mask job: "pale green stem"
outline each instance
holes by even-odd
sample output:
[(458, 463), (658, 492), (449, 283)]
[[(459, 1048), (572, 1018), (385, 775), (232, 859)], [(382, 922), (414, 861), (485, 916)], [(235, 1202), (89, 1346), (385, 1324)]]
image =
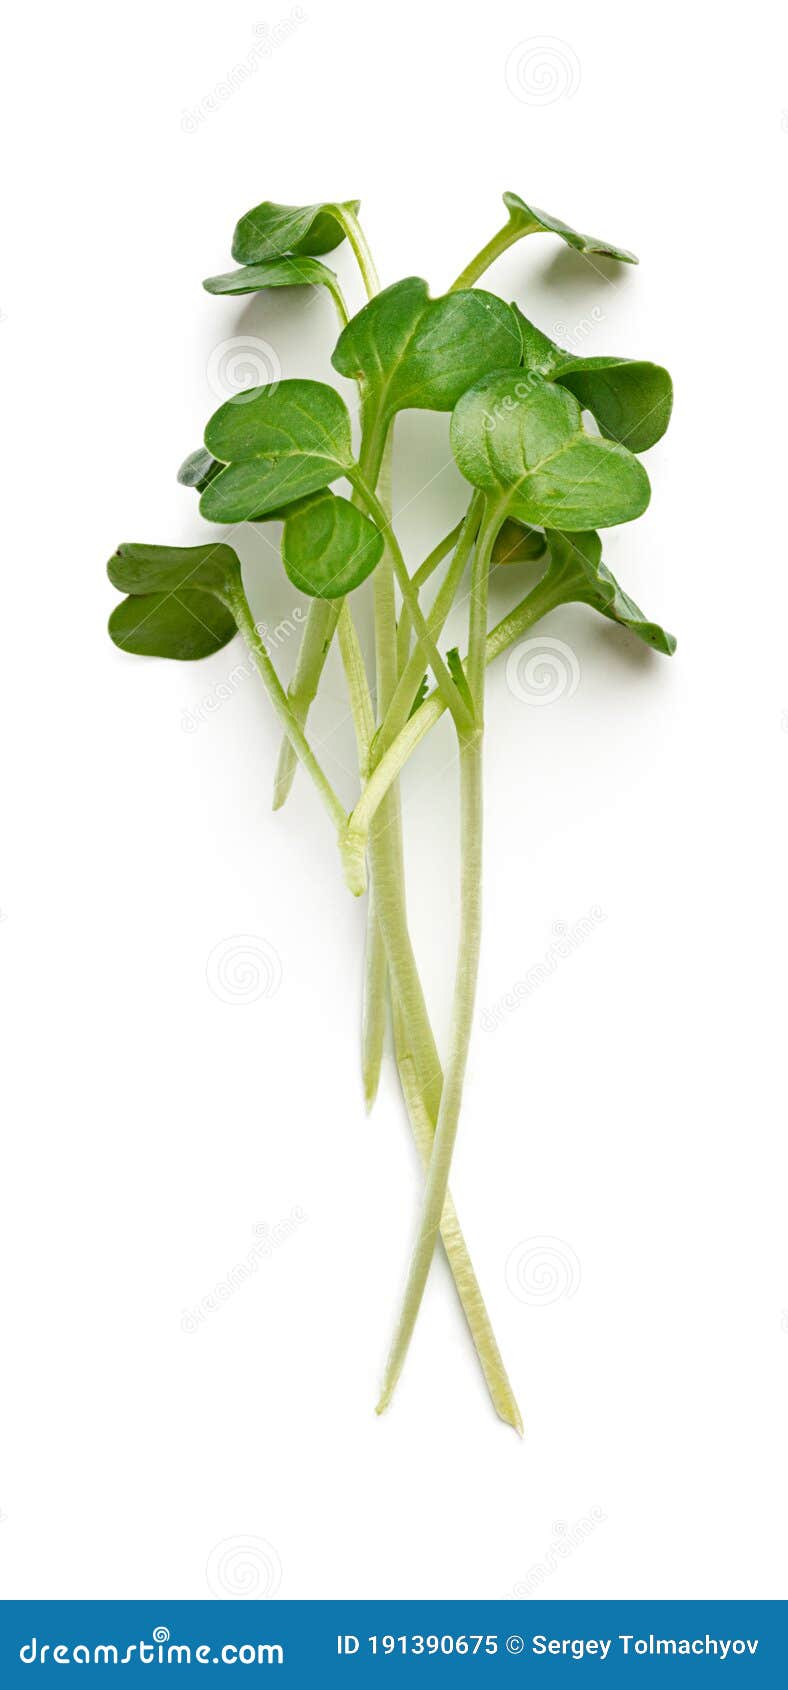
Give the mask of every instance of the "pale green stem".
[(340, 652), (347, 684), (358, 750), (359, 768), (362, 780), (366, 778), (369, 767), (370, 748), (375, 730), (375, 719), (371, 701), (363, 655), (348, 601), (343, 599), (337, 625)]
[(446, 1200), (450, 1168), (458, 1129), (466, 1066), (472, 1030), (481, 941), (481, 883), (483, 814), (482, 753), (486, 629), (489, 575), (492, 547), (501, 520), (493, 510), (486, 517), (475, 557), (471, 590), (467, 676), (474, 714), (474, 729), (460, 735), (460, 843), (461, 851), (460, 926), (448, 1060), (425, 1187), (420, 1227), (399, 1319), (392, 1344), (378, 1408), (381, 1413), (389, 1403), (404, 1364), (429, 1273)]
[(506, 249), (525, 236), (538, 231), (540, 225), (534, 221), (530, 226), (525, 221), (517, 222), (510, 220), (501, 230), (496, 233), (474, 257), (451, 285), (450, 292), (472, 287), (475, 282)]
[(379, 290), (379, 280), (373, 258), (365, 235), (356, 215), (347, 206), (337, 207), (335, 215), (344, 229), (359, 266), (368, 297), (373, 297)]
[[(433, 549), (412, 577), (414, 589), (418, 592), (457, 543), (463, 528), (462, 521), (454, 527)], [(398, 625), (397, 636), (397, 650), (398, 668), (400, 675), (409, 657), (411, 626), (408, 608), (403, 605)]]
[[(350, 818), (347, 831), (340, 844), (347, 883), (351, 891), (358, 896), (366, 889), (366, 879), (364, 864), (371, 821), (389, 789), (419, 744), (445, 713), (446, 705), (438, 693), (434, 692), (418, 707), (376, 765)], [(529, 595), (500, 621), (487, 636), (485, 647), (485, 664), (489, 664), (539, 620), (572, 595), (548, 573)]]
[(239, 586), (233, 590), (227, 601), (278, 716), (297, 756), (311, 777), (333, 821), (341, 833), (347, 826), (347, 813), (321, 767), (306, 739), (301, 726), (296, 718), (259, 633), (243, 589)]
[[(295, 670), (287, 695), (294, 715), (300, 726), (305, 726), (311, 704), (315, 697), (324, 665), (336, 628), (342, 602), (314, 599), (310, 603)], [(277, 810), (284, 804), (291, 788), (298, 760), (289, 738), (285, 736), (282, 741), (274, 781), (273, 809)]]
[(396, 577), (404, 602), (408, 607), (415, 635), (423, 652), (425, 660), (433, 670), (438, 687), (460, 730), (468, 730), (471, 725), (469, 712), (430, 633), (394, 532), (384, 510), (372, 489), (367, 483), (361, 470), (350, 469), (348, 475), (370, 514), (386, 537)]
[[(477, 494), (472, 501), (460, 530), (460, 534), (454, 557), (426, 620), (430, 637), (438, 639), (453, 605), (457, 590), (477, 534), (484, 496)], [(406, 664), (377, 739), (375, 749), (378, 758), (397, 736), (407, 719), (423, 673), (422, 659), (418, 647)], [(420, 570), (413, 579), (414, 589), (419, 585)]]
[[(440, 1228), (444, 1249), (493, 1405), (501, 1419), (522, 1434), (523, 1429), (521, 1415), (500, 1353), (450, 1192), (447, 1191)], [(395, 1001), (393, 1013), (395, 1047), (399, 1076), (414, 1138), (425, 1172), (429, 1166), (435, 1127), (425, 1108), (401, 1012)]]

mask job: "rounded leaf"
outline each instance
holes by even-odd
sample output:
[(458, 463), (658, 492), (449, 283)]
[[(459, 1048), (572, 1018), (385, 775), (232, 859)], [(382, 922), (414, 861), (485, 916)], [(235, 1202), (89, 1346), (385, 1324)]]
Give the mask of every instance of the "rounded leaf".
[(549, 530), (546, 536), (550, 552), (550, 576), (560, 579), (566, 602), (586, 603), (608, 618), (625, 627), (654, 649), (665, 655), (672, 655), (676, 648), (676, 639), (659, 625), (647, 620), (637, 605), (625, 592), (602, 561), (600, 538), (594, 531), (568, 534)]
[(324, 285), (332, 288), (337, 280), (334, 273), (316, 259), (292, 256), (247, 265), (235, 270), (206, 278), (202, 284), (204, 289), (214, 295), (243, 295), (271, 288)]
[(650, 494), (648, 478), (639, 461), (621, 445), (585, 434), (579, 402), (565, 389), (530, 372), (525, 376), (514, 373), (490, 377), (465, 394), (455, 409), (451, 426), (451, 444), (457, 464), (466, 479), (486, 493), (502, 514), (510, 515), (530, 525), (575, 530), (611, 526), (634, 519), (646, 508)]
[(671, 378), (666, 369), (652, 363), (609, 356), (587, 357), (566, 352), (538, 329), (515, 307), (523, 339), (523, 365), (550, 380), (557, 380), (575, 394), (582, 407), (593, 414), (603, 434), (637, 452), (645, 451), (665, 434), (670, 419), (673, 394)]
[(237, 631), (235, 621), (227, 608), (209, 592), (187, 589), (172, 593), (155, 593), (125, 599), (110, 615), (108, 629), (111, 639), (121, 649), (134, 654), (190, 661), (210, 655), (228, 643)]
[(638, 258), (629, 250), (578, 232), (550, 214), (528, 205), (519, 195), (505, 191), (503, 198), (512, 222), (522, 226), (522, 235), (534, 232), (545, 232), (557, 234), (566, 244), (584, 255), (594, 254), (637, 265)]
[(345, 237), (345, 231), (336, 214), (340, 207), (357, 214), (360, 201), (328, 202), (300, 207), (264, 202), (246, 213), (237, 224), (232, 243), (232, 256), (238, 263), (251, 264), (280, 257), (286, 254), (320, 254), (333, 250)]
[(286, 572), (295, 586), (312, 597), (331, 599), (342, 597), (359, 585), (371, 574), (383, 555), (384, 539), (379, 529), (345, 498), (326, 493), (301, 505), (286, 520), (283, 534), (282, 555)]
[(133, 594), (170, 593), (182, 588), (198, 588), (224, 597), (240, 584), (241, 576), (237, 555), (231, 547), (220, 543), (188, 548), (153, 546), (137, 543), (127, 543), (119, 546), (107, 565), (109, 578), (119, 590)]
[(379, 293), (350, 321), (340, 336), (331, 362), (340, 374), (363, 383), (365, 397), (371, 397), (380, 413), (387, 418), (406, 408), (450, 410), (468, 387), (493, 370), (518, 367), (521, 355), (521, 336), (514, 309), (495, 296), (479, 289), (457, 291), (432, 300), (425, 280), (417, 277), (404, 279)]
[(225, 403), (211, 418), (205, 432), (205, 445), (209, 452), (228, 466), (203, 491), (199, 508), (206, 519), (220, 522), (250, 520), (273, 514), (281, 507), (325, 487), (353, 465), (350, 417), (343, 400), (330, 385), (296, 379), (254, 389)]

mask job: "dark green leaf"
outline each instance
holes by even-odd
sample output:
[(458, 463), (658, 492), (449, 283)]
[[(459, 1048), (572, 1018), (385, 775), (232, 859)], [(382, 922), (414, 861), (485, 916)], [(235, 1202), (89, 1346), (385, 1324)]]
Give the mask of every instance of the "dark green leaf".
[(224, 597), (240, 584), (241, 576), (239, 562), (235, 551), (225, 544), (215, 543), (189, 548), (156, 546), (128, 543), (120, 545), (107, 564), (109, 578), (119, 590), (133, 594), (170, 593), (182, 588), (203, 590)]
[(342, 375), (362, 382), (365, 398), (370, 397), (385, 420), (407, 408), (450, 410), (468, 387), (490, 371), (518, 366), (521, 354), (521, 335), (514, 310), (493, 295), (478, 289), (458, 291), (432, 300), (425, 280), (409, 277), (380, 292), (350, 322), (341, 334), (331, 362)]
[(537, 371), (547, 379), (558, 381), (574, 393), (582, 406), (593, 414), (603, 434), (637, 452), (645, 451), (665, 434), (670, 418), (672, 403), (672, 381), (666, 369), (648, 362), (607, 356), (587, 357), (565, 352), (532, 324), (515, 306), (523, 338), (523, 361), (526, 368)]
[(307, 380), (285, 380), (277, 385), (253, 389), (226, 402), (211, 418), (205, 432), (205, 444), (210, 453), (229, 466), (205, 488), (199, 508), (206, 520), (225, 521), (253, 520), (326, 486), (353, 465), (350, 419), (344, 402), (331, 386)]
[(558, 219), (526, 203), (515, 193), (507, 192), (502, 195), (512, 223), (525, 235), (535, 232), (545, 232), (557, 234), (566, 244), (585, 255), (598, 255), (633, 264), (639, 263), (636, 256), (629, 250), (578, 232)]
[(541, 530), (531, 528), (512, 519), (506, 519), (498, 532), (493, 546), (492, 559), (494, 564), (507, 565), (535, 561), (543, 557), (547, 549), (545, 537)]
[(180, 484), (202, 491), (214, 477), (220, 473), (224, 466), (202, 447), (189, 454), (178, 470), (177, 479)]
[(108, 626), (111, 639), (121, 649), (134, 654), (184, 660), (195, 660), (209, 655), (225, 646), (237, 631), (235, 621), (228, 609), (208, 591), (181, 589), (177, 593), (165, 592), (127, 598), (112, 611)]
[(305, 257), (285, 257), (278, 259), (244, 266), (235, 270), (206, 278), (202, 284), (205, 290), (214, 295), (243, 295), (271, 288), (323, 285), (333, 287), (336, 281), (334, 273), (316, 259)]
[(239, 263), (252, 264), (280, 257), (289, 253), (306, 255), (326, 253), (334, 249), (345, 237), (345, 230), (336, 215), (338, 210), (347, 208), (354, 214), (358, 212), (360, 201), (329, 202), (301, 207), (283, 205), (272, 202), (263, 202), (243, 216), (236, 226), (232, 246), (232, 256)]
[(286, 572), (295, 586), (312, 597), (330, 599), (342, 597), (366, 579), (379, 562), (384, 550), (384, 539), (379, 529), (348, 500), (328, 492), (302, 503), (286, 520), (282, 545), (282, 556)]
[(664, 655), (672, 655), (676, 648), (676, 639), (659, 625), (647, 620), (640, 609), (624, 591), (602, 561), (600, 536), (594, 532), (563, 533), (549, 529), (547, 536), (550, 553), (550, 575), (560, 580), (568, 602), (584, 602), (605, 616), (630, 630), (651, 647)]
[(573, 394), (530, 371), (527, 376), (514, 372), (489, 377), (464, 395), (453, 413), (451, 428), (452, 449), (460, 470), (469, 482), (485, 491), (501, 515), (511, 515), (530, 525), (574, 530), (611, 526), (636, 518), (646, 508), (650, 494), (648, 478), (639, 461), (623, 447), (614, 442), (589, 436), (583, 429), (581, 409)]

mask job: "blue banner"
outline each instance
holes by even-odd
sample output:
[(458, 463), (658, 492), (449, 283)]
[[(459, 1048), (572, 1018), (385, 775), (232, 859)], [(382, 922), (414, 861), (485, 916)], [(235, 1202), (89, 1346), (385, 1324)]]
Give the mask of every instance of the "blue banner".
[(145, 1601), (8, 1601), (0, 1604), (0, 1685), (50, 1683), (68, 1667), (67, 1683), (83, 1675), (123, 1683), (127, 1676), (208, 1677), (223, 1669), (283, 1686), (346, 1687), (399, 1684), (474, 1686), (491, 1682), (506, 1686), (563, 1685), (589, 1672), (597, 1683), (637, 1686), (680, 1682), (788, 1686), (788, 1603), (760, 1601)]

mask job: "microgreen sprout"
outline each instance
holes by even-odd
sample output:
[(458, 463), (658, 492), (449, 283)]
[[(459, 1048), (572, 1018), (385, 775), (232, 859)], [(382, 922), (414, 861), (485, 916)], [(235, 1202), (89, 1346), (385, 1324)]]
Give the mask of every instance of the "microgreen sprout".
[[(332, 366), (358, 386), (358, 440), (347, 403), (330, 384), (297, 378), (255, 388), (224, 403), (207, 422), (203, 443), (180, 467), (179, 481), (199, 494), (200, 514), (211, 523), (281, 522), (281, 566), (311, 602), (292, 679), (286, 691), (250, 611), (237, 554), (219, 540), (188, 548), (122, 544), (107, 565), (111, 582), (126, 595), (109, 617), (110, 638), (125, 652), (185, 661), (209, 656), (240, 631), (285, 733), (274, 782), (274, 808), (284, 805), (300, 761), (331, 821), (348, 890), (368, 896), (362, 1051), (363, 1088), (368, 1108), (376, 1097), (389, 1015), (400, 1085), (425, 1176), (421, 1215), (378, 1408), (387, 1406), (402, 1371), (438, 1239), (443, 1246), (492, 1402), (501, 1419), (521, 1432), (522, 1422), (448, 1188), (473, 1020), (481, 935), (482, 779), (486, 669), (549, 613), (567, 604), (583, 604), (667, 656), (675, 650), (674, 638), (644, 616), (604, 564), (599, 530), (629, 522), (646, 510), (651, 488), (639, 455), (657, 442), (669, 424), (671, 379), (661, 366), (614, 356), (576, 356), (560, 348), (515, 305), (474, 285), (504, 250), (531, 233), (554, 235), (579, 254), (636, 263), (630, 251), (586, 236), (507, 192), (507, 221), (439, 298), (416, 276), (381, 289), (354, 200), (295, 207), (263, 202), (239, 220), (231, 246), (238, 268), (205, 281), (211, 294), (242, 295), (277, 288), (326, 287), (341, 323)], [(412, 945), (406, 907), (398, 778), (421, 742), (447, 711), (456, 735), (460, 791), (460, 922), (451, 1031), (444, 1071), (438, 1054)], [(469, 489), (466, 514), (420, 561), (405, 561), (390, 498), (394, 418), (412, 408), (448, 413), (449, 450)], [(308, 721), (333, 640), (337, 639), (358, 747), (359, 791), (349, 812), (335, 791), (309, 738)], [(335, 273), (320, 260), (347, 238), (357, 261), (367, 302), (351, 316)], [(502, 565), (516, 592), (525, 565), (529, 588), (492, 627), (488, 611), (490, 571)], [(358, 636), (355, 594), (369, 578), (374, 607), (375, 663), (370, 675)], [(453, 606), (468, 605), (465, 648), (442, 649), (443, 632)], [(421, 590), (443, 568), (442, 580), (426, 609)]]

